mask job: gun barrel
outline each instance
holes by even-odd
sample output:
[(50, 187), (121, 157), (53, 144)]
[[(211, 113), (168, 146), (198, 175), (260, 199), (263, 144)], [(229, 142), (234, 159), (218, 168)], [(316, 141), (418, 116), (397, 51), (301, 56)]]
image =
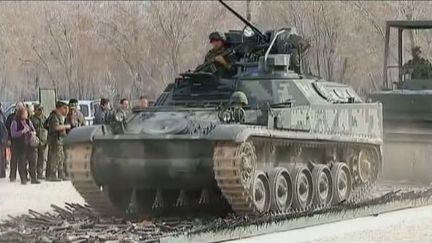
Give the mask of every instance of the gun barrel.
[(221, 0), (219, 0), (220, 3), (232, 13), (243, 22), (248, 26), (258, 35), (264, 40), (266, 40), (266, 38), (264, 34), (256, 27), (250, 22), (238, 13), (224, 2)]

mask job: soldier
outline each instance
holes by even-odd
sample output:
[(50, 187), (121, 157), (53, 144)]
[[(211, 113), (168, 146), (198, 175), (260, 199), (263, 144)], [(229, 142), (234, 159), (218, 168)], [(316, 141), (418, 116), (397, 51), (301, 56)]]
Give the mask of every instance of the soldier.
[(411, 79), (426, 79), (430, 77), (432, 73), (432, 66), (430, 62), (426, 59), (420, 56), (421, 52), (420, 47), (417, 46), (412, 49), (412, 56), (413, 58), (403, 65), (404, 73), (410, 73), (411, 75)]
[(69, 125), (64, 125), (63, 121), (63, 117), (67, 115), (67, 104), (63, 102), (59, 101), (56, 104), (56, 109), (50, 114), (45, 123), (45, 128), (48, 128), (48, 152), (49, 174), (47, 177), (47, 181), (53, 181), (68, 180), (64, 173), (63, 163), (64, 159), (63, 144), (63, 139), (66, 135), (66, 131), (72, 127)]
[(138, 107), (141, 108), (147, 108), (149, 106), (149, 102), (147, 97), (146, 96), (142, 96), (139, 98), (139, 102)]
[(234, 75), (235, 71), (230, 61), (225, 58), (223, 54), (227, 50), (225, 46), (225, 39), (224, 35), (218, 32), (214, 32), (209, 35), (209, 39), (212, 46), (212, 49), (208, 51), (205, 57), (204, 65), (208, 64), (208, 63), (213, 61), (212, 65), (202, 70), (203, 71), (211, 72), (220, 77), (228, 77)]
[(230, 100), (230, 105), (232, 108), (233, 120), (237, 122), (244, 122), (245, 120), (245, 112), (243, 108), (244, 108), (248, 105), (248, 101), (247, 97), (244, 92), (240, 91), (236, 91), (231, 95)]
[(126, 119), (129, 112), (129, 101), (125, 98), (124, 98), (120, 100), (120, 104), (118, 109), (116, 110), (114, 119), (118, 122), (125, 122)]
[(107, 123), (106, 119), (111, 110), (111, 107), (109, 99), (103, 98), (102, 98), (100, 102), (99, 108), (96, 110), (95, 115), (94, 122), (92, 122), (96, 125), (105, 124), (107, 124)]
[(30, 118), (36, 131), (36, 136), (37, 136), (39, 140), (39, 144), (37, 148), (37, 161), (36, 165), (37, 171), (37, 178), (40, 179), (45, 179), (44, 174), (43, 176), (43, 171), (46, 159), (47, 137), (47, 131), (44, 127), (44, 124), (46, 120), (46, 116), (43, 113), (43, 109), (42, 105), (35, 105), (35, 110), (34, 115)]
[(65, 124), (69, 124), (71, 126), (71, 130), (72, 129), (76, 127), (83, 126), (85, 125), (85, 119), (83, 114), (77, 109), (78, 107), (78, 100), (74, 99), (71, 99), (69, 102), (69, 110), (67, 115), (65, 119)]
[(124, 98), (120, 100), (119, 108), (115, 111), (115, 112), (108, 115), (107, 119), (113, 130), (120, 131), (124, 131), (127, 117), (129, 112), (129, 101), (125, 98)]

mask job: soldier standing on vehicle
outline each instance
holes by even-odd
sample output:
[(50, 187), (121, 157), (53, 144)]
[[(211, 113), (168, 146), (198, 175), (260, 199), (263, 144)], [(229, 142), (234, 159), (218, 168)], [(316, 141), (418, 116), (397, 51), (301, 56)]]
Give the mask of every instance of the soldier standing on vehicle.
[(212, 46), (212, 49), (206, 54), (204, 64), (198, 67), (197, 69), (201, 69), (202, 66), (206, 66), (206, 67), (199, 71), (204, 71), (213, 73), (217, 76), (222, 77), (232, 76), (235, 72), (233, 67), (229, 60), (228, 60), (222, 55), (227, 50), (225, 46), (225, 39), (224, 35), (218, 32), (214, 32), (209, 35), (209, 39)]
[(94, 122), (92, 122), (96, 125), (105, 124), (107, 124), (107, 121), (106, 121), (108, 114), (111, 110), (111, 107), (109, 99), (103, 98), (102, 98), (100, 102), (99, 108), (96, 110), (95, 115)]
[(65, 124), (69, 124), (71, 126), (71, 130), (72, 129), (76, 127), (83, 126), (85, 125), (85, 119), (83, 114), (77, 109), (78, 107), (78, 100), (74, 99), (71, 99), (69, 102), (69, 110), (67, 115), (65, 119)]
[(65, 180), (69, 179), (65, 175), (63, 165), (64, 158), (63, 143), (63, 139), (66, 135), (66, 131), (72, 127), (69, 125), (65, 125), (63, 122), (63, 117), (66, 116), (67, 108), (67, 104), (63, 102), (59, 101), (56, 104), (56, 109), (50, 114), (45, 123), (45, 127), (48, 128), (48, 152), (49, 174), (47, 177), (47, 181), (56, 181)]
[(244, 109), (247, 105), (248, 107), (248, 99), (245, 93), (241, 91), (237, 91), (233, 93), (230, 98), (230, 104), (232, 108), (233, 112), (233, 120), (237, 122), (244, 122), (245, 120), (245, 113)]
[(432, 66), (430, 62), (426, 59), (422, 57), (421, 56), (421, 51), (420, 47), (417, 46), (412, 49), (412, 56), (413, 58), (403, 65), (404, 73), (410, 73), (411, 75), (411, 79), (427, 79), (432, 76)]
[(30, 118), (36, 131), (36, 136), (37, 136), (39, 140), (39, 144), (37, 148), (37, 161), (36, 165), (37, 171), (37, 178), (40, 179), (45, 179), (43, 171), (46, 159), (47, 137), (48, 131), (44, 128), (44, 124), (46, 120), (46, 116), (43, 113), (43, 109), (42, 105), (35, 105), (35, 110), (34, 115)]

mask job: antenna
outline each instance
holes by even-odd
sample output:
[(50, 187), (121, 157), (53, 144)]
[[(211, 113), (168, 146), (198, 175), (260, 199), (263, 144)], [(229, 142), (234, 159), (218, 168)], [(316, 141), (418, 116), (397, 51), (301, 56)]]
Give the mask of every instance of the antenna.
[(219, 0), (220, 3), (232, 13), (244, 23), (248, 26), (263, 40), (267, 40), (266, 36), (256, 27), (253, 24), (238, 13), (224, 2), (221, 0)]

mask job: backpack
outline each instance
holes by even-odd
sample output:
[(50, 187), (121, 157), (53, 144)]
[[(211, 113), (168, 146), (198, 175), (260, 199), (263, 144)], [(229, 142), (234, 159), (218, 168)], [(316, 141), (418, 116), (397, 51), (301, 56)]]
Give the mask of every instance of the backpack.
[(52, 115), (51, 113), (45, 121), (43, 125), (43, 127), (47, 130), (49, 130), (49, 123), (52, 117)]

